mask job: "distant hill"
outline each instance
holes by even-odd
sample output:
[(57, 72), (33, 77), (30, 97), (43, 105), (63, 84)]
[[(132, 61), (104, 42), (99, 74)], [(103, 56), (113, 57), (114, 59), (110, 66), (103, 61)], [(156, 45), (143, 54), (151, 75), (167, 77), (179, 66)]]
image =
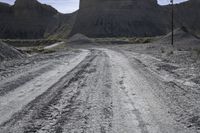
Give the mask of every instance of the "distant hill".
[[(170, 15), (171, 11), (170, 6), (160, 6), (157, 4), (157, 0), (103, 0), (105, 1), (99, 0), (80, 0), (80, 8), (75, 24), (71, 33), (71, 35), (78, 33), (84, 34), (90, 37), (128, 36), (137, 36), (141, 37), (150, 36), (154, 36), (167, 34), (171, 29), (171, 19)], [(181, 4), (175, 5), (175, 26), (178, 27), (185, 26), (192, 30), (196, 33), (200, 33), (200, 9), (199, 11), (200, 4), (200, 0), (190, 0), (189, 2), (185, 2)]]
[(165, 13), (161, 6), (158, 5), (156, 0), (103, 0), (105, 1), (99, 0), (80, 0), (80, 8), (75, 24), (71, 33), (71, 35), (78, 33), (84, 34), (90, 37), (101, 37), (124, 36), (154, 36), (166, 33), (169, 27), (169, 23), (166, 19)]
[[(61, 27), (66, 27), (65, 29), (71, 28), (72, 27), (72, 23), (67, 24), (66, 21), (67, 23), (72, 16), (71, 14), (62, 14), (60, 13), (52, 7), (48, 5), (39, 3), (37, 0), (16, 0), (15, 4), (13, 6), (7, 5), (9, 4), (0, 3), (0, 38), (20, 38), (22, 39), (43, 38), (51, 36), (56, 36), (55, 33), (60, 34), (58, 31)], [(61, 37), (67, 36), (70, 30), (65, 30)]]

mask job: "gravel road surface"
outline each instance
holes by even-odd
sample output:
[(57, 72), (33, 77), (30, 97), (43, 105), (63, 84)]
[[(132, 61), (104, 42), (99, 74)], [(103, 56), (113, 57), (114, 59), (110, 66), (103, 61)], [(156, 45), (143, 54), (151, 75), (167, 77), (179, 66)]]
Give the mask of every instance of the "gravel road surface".
[(156, 94), (155, 88), (159, 89), (164, 83), (160, 82), (152, 82), (153, 76), (145, 77), (145, 71), (141, 72), (139, 65), (134, 65), (138, 62), (132, 62), (121, 52), (105, 48), (93, 48), (89, 49), (82, 49), (74, 51), (70, 51), (65, 53), (56, 53), (44, 56), (40, 56), (24, 60), (1, 64), (0, 77), (0, 133), (88, 133), (196, 133), (197, 131), (187, 129), (184, 125), (177, 123), (169, 113), (170, 109), (165, 105), (165, 101)]

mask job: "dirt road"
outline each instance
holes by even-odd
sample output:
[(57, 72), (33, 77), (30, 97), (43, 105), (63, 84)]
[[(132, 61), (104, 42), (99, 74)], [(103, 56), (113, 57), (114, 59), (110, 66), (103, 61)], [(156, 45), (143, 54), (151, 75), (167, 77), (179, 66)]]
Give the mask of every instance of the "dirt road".
[[(1, 72), (0, 93), (0, 133), (73, 133), (193, 133), (194, 131), (186, 129), (174, 121), (172, 116), (169, 115), (168, 110), (164, 103), (155, 93), (153, 88), (161, 86), (156, 83), (153, 83), (140, 73), (136, 67), (128, 60), (126, 56), (121, 53), (107, 49), (94, 48), (94, 49), (81, 50), (69, 53), (57, 55), (53, 55), (35, 62), (33, 67), (33, 63), (28, 63), (17, 67), (17, 71), (13, 66), (4, 72), (4, 77)], [(15, 71), (10, 71), (14, 69)]]

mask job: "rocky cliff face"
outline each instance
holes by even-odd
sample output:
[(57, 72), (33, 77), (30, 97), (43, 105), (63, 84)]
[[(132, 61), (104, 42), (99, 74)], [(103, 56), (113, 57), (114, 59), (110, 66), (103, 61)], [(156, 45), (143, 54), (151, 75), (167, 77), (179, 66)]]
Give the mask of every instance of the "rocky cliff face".
[[(77, 17), (74, 27), (71, 33), (71, 35), (78, 33), (81, 33), (91, 37), (124, 36), (154, 36), (166, 34), (170, 31), (170, 27), (171, 22), (170, 11), (171, 11), (170, 6), (160, 6), (157, 4), (157, 0), (81, 0), (80, 5), (80, 10)], [(191, 28), (189, 29), (200, 31), (200, 15), (199, 17), (200, 10), (198, 9), (200, 6), (200, 0), (189, 0), (191, 1), (175, 6), (175, 22), (177, 27), (185, 26)]]
[(50, 38), (67, 38), (72, 29), (74, 23), (76, 18), (77, 12), (73, 12), (75, 13), (67, 14), (60, 14), (55, 16), (56, 19), (55, 20), (50, 22), (48, 25), (44, 36)]
[(166, 24), (166, 20), (163, 14), (164, 12), (159, 5), (158, 7), (156, 0), (81, 0), (80, 5), (80, 10), (78, 14), (77, 19), (71, 34), (80, 33), (86, 34), (88, 36), (94, 37), (99, 36), (97, 37), (112, 36), (154, 36), (159, 34), (163, 34), (167, 32), (168, 25)]
[[(15, 4), (12, 6), (10, 6), (6, 4), (0, 4), (0, 19), (1, 17), (0, 26), (0, 38), (19, 38), (23, 39), (42, 38), (47, 37), (53, 34), (54, 34), (54, 30), (60, 29), (59, 28), (64, 25), (60, 25), (65, 23), (63, 21), (69, 20), (68, 19), (70, 15), (67, 15), (61, 14), (56, 10), (50, 6), (43, 4), (40, 3), (36, 0), (16, 0)], [(69, 28), (71, 28), (70, 25)]]

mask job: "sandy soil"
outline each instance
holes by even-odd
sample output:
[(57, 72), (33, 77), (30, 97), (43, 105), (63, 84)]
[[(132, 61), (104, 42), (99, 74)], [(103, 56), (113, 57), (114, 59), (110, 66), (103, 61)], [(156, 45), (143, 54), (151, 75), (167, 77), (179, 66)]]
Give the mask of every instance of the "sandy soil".
[[(29, 133), (33, 132), (40, 133), (94, 133), (187, 133), (194, 133), (198, 132), (197, 118), (191, 122), (189, 118), (194, 116), (198, 117), (199, 115), (197, 111), (199, 103), (198, 94), (198, 84), (191, 81), (183, 81), (175, 76), (171, 71), (178, 67), (176, 63), (166, 62), (152, 54), (146, 53), (139, 51), (134, 51), (134, 47), (130, 45), (106, 46), (85, 46), (80, 49), (66, 52), (41, 55), (28, 59), (20, 60), (13, 62), (5, 62), (1, 64), (0, 99), (0, 133)], [(158, 64), (163, 66), (156, 70)], [(190, 108), (191, 112), (188, 112)]]

